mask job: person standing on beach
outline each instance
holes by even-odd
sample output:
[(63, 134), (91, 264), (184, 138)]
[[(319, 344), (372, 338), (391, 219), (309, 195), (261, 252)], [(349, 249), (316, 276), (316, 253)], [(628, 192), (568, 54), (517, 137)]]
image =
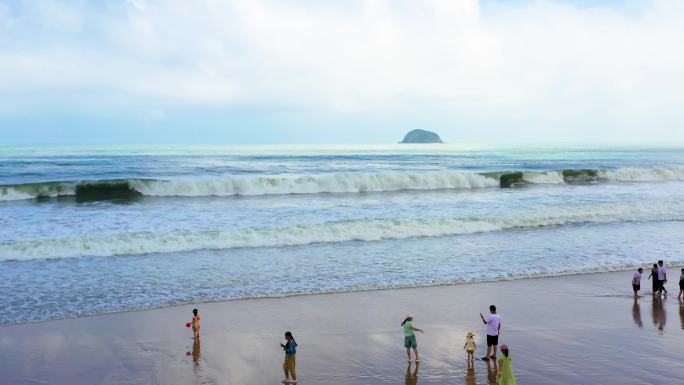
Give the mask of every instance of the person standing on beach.
[[(296, 383), (297, 379), (296, 372), (296, 350), (297, 344), (291, 332), (287, 331), (285, 334), (286, 344), (280, 344), (285, 352), (285, 359), (283, 364), (283, 368), (285, 376), (285, 379), (281, 382), (286, 383)], [(293, 379), (290, 382), (290, 376)]]
[[(501, 319), (500, 315), (496, 313), (496, 306), (491, 304), (489, 308), (490, 314), (485, 318), (481, 312), (480, 315), (481, 319), (486, 326), (487, 342), (487, 348), (486, 355), (481, 359), (486, 361), (490, 359), (496, 360), (498, 340), (498, 337), (500, 333), (501, 323)], [(492, 353), (490, 356), (490, 351)]]
[(658, 276), (658, 265), (654, 263), (650, 271), (650, 273), (648, 279), (652, 279), (652, 294), (654, 295), (658, 292), (659, 284), (657, 276)]
[(667, 290), (665, 288), (665, 283), (667, 282), (666, 269), (665, 271), (663, 260), (659, 260), (658, 263), (657, 272), (657, 276), (659, 283), (659, 293), (665, 292), (665, 296), (667, 294)]
[(678, 299), (684, 299), (684, 268), (682, 268), (679, 280), (679, 288)]
[(406, 349), (409, 363), (411, 362), (411, 349), (413, 349), (415, 356), (415, 362), (418, 363), (420, 362), (415, 333), (417, 331), (423, 333), (425, 332), (421, 329), (417, 328), (413, 326), (413, 316), (409, 314), (405, 318), (401, 325), (403, 326), (404, 330), (404, 345)]
[(499, 363), (497, 375), (497, 385), (517, 385), (515, 377), (513, 373), (512, 368), (511, 358), (509, 354), (509, 350), (507, 344), (501, 345), (501, 350), (503, 357), (500, 358), (498, 362)]
[(634, 298), (638, 298), (638, 292), (640, 289), (640, 284), (643, 270), (642, 268), (638, 268), (637, 272), (634, 273), (632, 281), (632, 286), (634, 293)]
[(473, 361), (474, 359), (474, 354), (477, 347), (474, 338), (475, 334), (472, 332), (468, 332), (466, 338), (465, 342), (464, 347), (467, 353), (467, 360), (469, 361)]
[(191, 322), (194, 338), (198, 339), (200, 336), (200, 318), (198, 315), (198, 311), (195, 307), (192, 312), (193, 312), (193, 317)]

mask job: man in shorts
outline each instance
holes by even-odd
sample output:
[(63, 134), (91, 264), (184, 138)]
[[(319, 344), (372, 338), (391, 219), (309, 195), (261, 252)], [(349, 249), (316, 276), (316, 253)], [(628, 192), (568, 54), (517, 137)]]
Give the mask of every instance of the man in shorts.
[[(486, 361), (490, 359), (496, 360), (497, 349), (498, 341), (498, 337), (500, 333), (501, 321), (500, 315), (496, 313), (496, 305), (490, 305), (489, 309), (491, 313), (485, 317), (482, 313), (480, 313), (481, 319), (486, 326), (487, 343), (487, 347), (486, 356), (482, 357), (482, 360)], [(493, 353), (490, 356), (490, 351)]]
[(643, 270), (642, 268), (638, 268), (637, 272), (634, 273), (632, 281), (632, 286), (634, 293), (634, 298), (638, 298), (638, 292), (640, 289), (640, 284), (642, 276)]

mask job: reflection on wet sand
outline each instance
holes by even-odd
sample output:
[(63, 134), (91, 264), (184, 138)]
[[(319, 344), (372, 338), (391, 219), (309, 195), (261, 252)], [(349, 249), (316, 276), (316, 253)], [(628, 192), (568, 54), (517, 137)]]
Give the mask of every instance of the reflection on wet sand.
[(666, 312), (663, 305), (663, 299), (659, 296), (654, 296), (652, 304), (652, 313), (653, 323), (661, 333), (662, 331), (663, 333), (666, 322)]
[(187, 357), (188, 356), (192, 356), (193, 361), (195, 367), (198, 367), (201, 354), (200, 338), (195, 338), (193, 344), (192, 352), (186, 352)]
[(633, 303), (632, 312), (632, 316), (635, 323), (639, 328), (643, 328), (643, 322), (642, 320), (640, 306), (637, 298), (635, 298)]
[(679, 299), (679, 312), (681, 328), (684, 329), (684, 301), (681, 299)]
[(497, 367), (496, 362), (491, 363), (491, 359), (486, 361), (487, 370), (488, 384), (493, 385), (497, 385)]
[(466, 378), (466, 385), (476, 385), (476, 380), (474, 368), (474, 364), (472, 361), (468, 361), (468, 364)]
[(412, 365), (409, 361), (409, 363), (407, 367), (405, 378), (405, 384), (408, 385), (416, 385), (417, 383), (418, 375), (419, 363), (415, 363), (415, 369), (411, 372)]

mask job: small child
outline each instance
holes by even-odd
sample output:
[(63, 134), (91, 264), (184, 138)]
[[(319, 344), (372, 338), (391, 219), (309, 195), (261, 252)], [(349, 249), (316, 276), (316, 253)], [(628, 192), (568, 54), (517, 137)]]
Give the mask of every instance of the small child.
[(476, 349), (476, 344), (474, 338), (472, 338), (476, 335), (472, 332), (468, 332), (466, 338), (465, 342), (464, 347), (467, 353), (467, 358), (470, 362), (474, 360), (474, 353)]
[(499, 362), (497, 374), (497, 385), (516, 385), (517, 383), (514, 375), (512, 369), (512, 363), (510, 355), (508, 346), (504, 343), (500, 348), (503, 357), (499, 358)]
[[(285, 352), (285, 359), (283, 364), (283, 368), (285, 376), (285, 378), (282, 382), (286, 384), (293, 383), (297, 383), (296, 368), (296, 350), (297, 344), (291, 332), (287, 331), (285, 334), (286, 344), (280, 344)], [(292, 379), (290, 382), (290, 376)]]
[(200, 336), (200, 318), (198, 315), (198, 311), (195, 307), (192, 312), (193, 312), (193, 317), (191, 322), (194, 338), (199, 338)]
[(680, 297), (683, 299), (684, 299), (684, 268), (681, 269), (681, 274), (679, 280), (679, 286), (680, 290), (678, 296), (679, 299)]
[(634, 273), (632, 281), (632, 286), (634, 293), (634, 298), (638, 298), (638, 292), (640, 289), (640, 284), (643, 270), (642, 268), (638, 268), (637, 272)]

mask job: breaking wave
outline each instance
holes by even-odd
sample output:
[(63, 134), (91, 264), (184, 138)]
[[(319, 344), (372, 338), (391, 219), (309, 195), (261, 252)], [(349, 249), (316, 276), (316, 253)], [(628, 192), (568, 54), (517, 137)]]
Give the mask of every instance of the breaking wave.
[(374, 241), (392, 239), (454, 235), (588, 223), (592, 224), (645, 221), (684, 221), (684, 202), (668, 202), (646, 202), (639, 204), (608, 204), (591, 206), (563, 207), (551, 207), (538, 212), (527, 212), (522, 215), (476, 218), (388, 219), (368, 219), (296, 225), (287, 227), (257, 227), (225, 230), (221, 229), (163, 232), (141, 232), (82, 237), (10, 241), (0, 242), (0, 260), (19, 260), (92, 256), (138, 255), (142, 254), (182, 252), (204, 249), (222, 249), (252, 247), (268, 247), (356, 241)]
[(544, 172), (474, 173), (454, 171), (355, 173), (256, 175), (228, 175), (217, 177), (195, 177), (168, 179), (136, 179), (52, 182), (5, 185), (0, 185), (0, 201), (9, 201), (42, 198), (73, 197), (78, 201), (89, 201), (122, 199), (129, 200), (144, 196), (206, 196), (269, 195), (332, 193), (352, 193), (413, 190), (490, 188), (495, 187), (508, 188), (528, 184), (568, 184), (610, 182), (647, 182), (684, 181), (684, 167), (671, 169), (659, 168), (622, 168), (614, 170), (586, 169), (570, 169)]

